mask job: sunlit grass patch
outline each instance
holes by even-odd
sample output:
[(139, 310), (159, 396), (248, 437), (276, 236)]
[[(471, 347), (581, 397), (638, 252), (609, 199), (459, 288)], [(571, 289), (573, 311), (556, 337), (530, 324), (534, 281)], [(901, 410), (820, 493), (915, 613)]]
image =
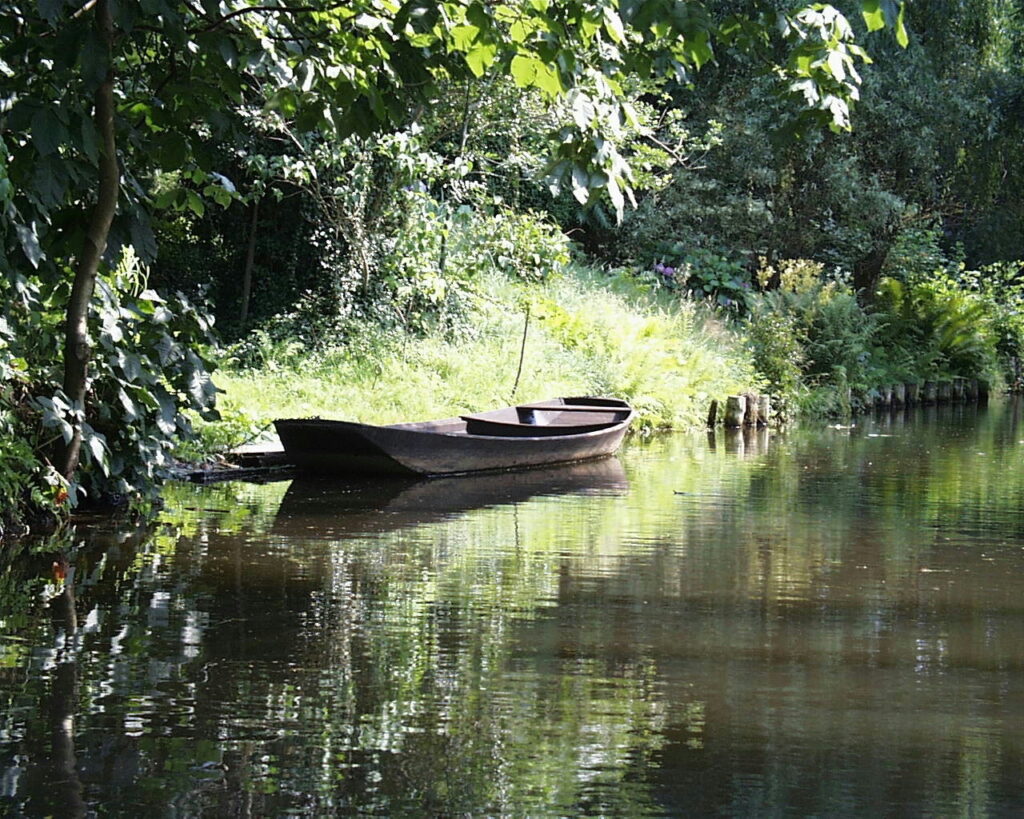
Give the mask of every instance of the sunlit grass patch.
[(242, 413), (263, 426), (275, 418), (316, 416), (379, 424), (444, 417), (511, 403), (564, 395), (612, 395), (630, 400), (641, 413), (639, 428), (696, 426), (704, 421), (710, 400), (751, 387), (756, 381), (740, 336), (691, 302), (658, 305), (641, 292), (615, 292), (602, 274), (579, 270), (558, 279), (526, 286), (496, 276), (487, 283), (472, 320), (472, 330), (455, 338), (433, 335), (418, 337), (388, 334), (297, 360), (292, 349), (284, 362), (271, 359), (260, 370), (225, 366), (215, 379), (223, 392), (220, 403), (233, 418)]

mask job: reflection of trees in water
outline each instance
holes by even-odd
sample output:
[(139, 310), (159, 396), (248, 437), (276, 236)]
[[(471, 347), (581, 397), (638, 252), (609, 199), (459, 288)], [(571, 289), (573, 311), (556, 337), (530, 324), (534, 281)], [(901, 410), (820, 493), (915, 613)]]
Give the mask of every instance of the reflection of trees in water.
[[(628, 494), (536, 498), (519, 504), (435, 515), (423, 526), (410, 519), (389, 531), (368, 506), (354, 531), (295, 518), (286, 532), (274, 518), (284, 487), (187, 489), (172, 504), (201, 508), (138, 544), (99, 544), (76, 555), (79, 649), (68, 669), (21, 654), (25, 690), (53, 716), (45, 732), (15, 709), (3, 719), (5, 748), (22, 753), (23, 777), (14, 794), (32, 806), (103, 802), (109, 806), (166, 805), (187, 814), (266, 815), (285, 811), (617, 814), (773, 811), (786, 804), (807, 812), (886, 809), (901, 799), (935, 813), (997, 805), (990, 790), (1021, 758), (1017, 735), (1005, 729), (1003, 711), (1024, 705), (1014, 678), (1021, 637), (1020, 585), (1005, 580), (1017, 561), (1010, 547), (976, 547), (995, 524), (1016, 532), (1022, 471), (997, 419), (980, 421), (970, 446), (926, 445), (900, 436), (899, 418), (875, 424), (744, 444), (743, 454), (667, 438), (635, 449)], [(58, 627), (37, 620), (23, 634), (38, 646), (53, 645)], [(954, 436), (937, 414), (929, 423)]]

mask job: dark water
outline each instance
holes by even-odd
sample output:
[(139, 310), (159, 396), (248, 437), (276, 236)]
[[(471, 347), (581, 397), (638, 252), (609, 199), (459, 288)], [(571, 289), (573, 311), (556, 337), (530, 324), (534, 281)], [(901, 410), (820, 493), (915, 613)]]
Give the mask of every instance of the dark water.
[(68, 576), (52, 550), (13, 558), (0, 581), (0, 811), (10, 815), (245, 816), (368, 814), (400, 816), (525, 815), (1008, 815), (1024, 811), (1024, 437), (1019, 410), (1007, 403), (982, 412), (958, 407), (832, 429), (743, 438), (672, 436), (628, 444), (620, 459), (566, 471), (362, 489), (327, 483), (175, 487), (156, 530), (118, 533), (106, 524), (82, 526), (64, 539)]

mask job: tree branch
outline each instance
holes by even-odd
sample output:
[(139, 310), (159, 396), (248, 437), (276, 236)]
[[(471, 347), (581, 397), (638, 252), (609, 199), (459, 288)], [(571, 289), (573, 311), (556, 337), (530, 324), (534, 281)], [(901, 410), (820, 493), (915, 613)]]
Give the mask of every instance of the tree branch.
[(235, 10), (212, 22), (200, 31), (207, 32), (217, 29), (227, 22), (243, 15), (255, 13), (279, 13), (296, 14), (324, 12), (350, 7), (350, 3), (342, 2), (321, 7), (313, 6), (298, 6), (294, 7), (284, 6), (253, 6)]
[(71, 19), (74, 20), (87, 13), (96, 6), (98, 0), (88, 0), (83, 6), (71, 15)]

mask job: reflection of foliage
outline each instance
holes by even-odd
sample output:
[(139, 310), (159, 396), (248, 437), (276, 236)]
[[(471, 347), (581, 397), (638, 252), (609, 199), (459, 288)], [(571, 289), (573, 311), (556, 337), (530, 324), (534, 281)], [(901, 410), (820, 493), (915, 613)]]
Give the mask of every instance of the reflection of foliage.
[[(802, 708), (830, 702), (822, 718), (845, 754), (851, 739), (833, 702), (850, 684), (864, 697), (865, 651), (884, 649), (884, 686), (919, 662), (952, 662), (962, 647), (934, 613), (946, 594), (922, 569), (965, 568), (955, 576), (959, 603), (982, 606), (994, 571), (981, 549), (993, 521), (1017, 520), (1024, 477), (1010, 419), (998, 407), (982, 417), (965, 447), (921, 447), (927, 434), (948, 434), (924, 416), (919, 437), (871, 437), (858, 431), (809, 431), (766, 445), (767, 437), (728, 436), (712, 448), (680, 435), (636, 442), (624, 452), (630, 491), (538, 497), (389, 529), (395, 509), (373, 507), (304, 517), (284, 508), (285, 483), (171, 487), (161, 526), (152, 536), (94, 530), (73, 558), (81, 624), (74, 641), (63, 641), (55, 610), (1, 596), (10, 676), (1, 675), (3, 742), (18, 744), (34, 814), (57, 804), (30, 787), (50, 751), (48, 731), (22, 702), (58, 702), (53, 655), (76, 672), (75, 740), (82, 773), (117, 769), (118, 785), (90, 780), (88, 794), (115, 812), (125, 806), (177, 804), (186, 812), (226, 814), (243, 799), (258, 814), (327, 813), (342, 803), (350, 812), (523, 815), (532, 813), (631, 815), (673, 812), (656, 777), (708, 775), (720, 790), (695, 786), (686, 796), (716, 806), (785, 798), (794, 781), (772, 771), (772, 752), (754, 777), (729, 777), (729, 762), (715, 757), (734, 730), (766, 749), (773, 737), (743, 733), (791, 714), (777, 699), (763, 703), (765, 686), (793, 684)], [(812, 803), (820, 807), (872, 793), (878, 778), (844, 777), (799, 754), (786, 758), (825, 777)], [(984, 621), (988, 641), (1012, 639), (997, 615)], [(933, 708), (936, 694), (918, 673), (914, 692)], [(959, 748), (961, 727), (942, 720), (943, 736)], [(953, 527), (964, 544), (941, 542), (934, 533)], [(881, 748), (887, 765), (914, 747)], [(898, 433), (899, 418), (878, 423), (877, 433)], [(938, 762), (924, 758), (919, 775), (928, 782)], [(867, 501), (878, 512), (865, 523)]]

